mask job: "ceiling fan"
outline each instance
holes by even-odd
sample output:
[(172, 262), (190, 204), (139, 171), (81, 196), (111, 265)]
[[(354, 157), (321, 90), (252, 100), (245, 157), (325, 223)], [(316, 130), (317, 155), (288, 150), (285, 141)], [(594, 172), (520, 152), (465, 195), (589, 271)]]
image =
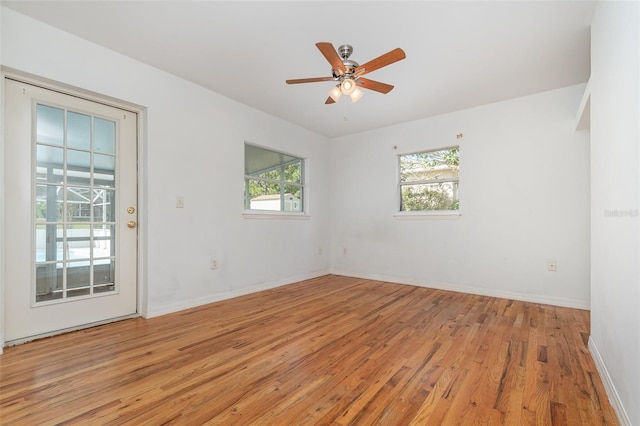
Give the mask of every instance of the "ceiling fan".
[(385, 94), (391, 91), (395, 86), (361, 77), (366, 74), (405, 58), (405, 52), (400, 48), (394, 49), (362, 65), (350, 59), (353, 49), (351, 45), (342, 45), (336, 50), (330, 42), (317, 42), (316, 46), (327, 60), (332, 67), (332, 76), (328, 77), (307, 78), (286, 80), (286, 84), (295, 84), (328, 81), (338, 82), (330, 92), (325, 104), (332, 104), (338, 101), (341, 95), (349, 95), (354, 103), (364, 95), (360, 88), (368, 89)]

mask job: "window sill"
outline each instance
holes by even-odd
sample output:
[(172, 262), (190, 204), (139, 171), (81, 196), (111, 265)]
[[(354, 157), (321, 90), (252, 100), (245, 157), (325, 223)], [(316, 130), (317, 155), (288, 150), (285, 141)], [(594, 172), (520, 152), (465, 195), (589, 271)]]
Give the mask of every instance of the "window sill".
[(398, 220), (457, 220), (461, 215), (461, 211), (447, 210), (441, 211), (422, 211), (402, 212), (398, 212), (394, 214), (394, 218)]
[(307, 220), (311, 218), (311, 216), (305, 213), (293, 212), (271, 211), (266, 210), (262, 211), (252, 210), (244, 210), (242, 214), (245, 219), (273, 219), (296, 220)]

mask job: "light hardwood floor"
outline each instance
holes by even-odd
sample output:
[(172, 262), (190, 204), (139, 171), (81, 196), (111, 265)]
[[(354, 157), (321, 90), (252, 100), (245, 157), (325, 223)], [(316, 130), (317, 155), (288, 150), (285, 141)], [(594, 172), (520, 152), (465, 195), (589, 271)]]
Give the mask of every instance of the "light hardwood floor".
[(15, 425), (65, 424), (304, 425), (311, 424), (414, 425), (613, 425), (617, 422), (587, 348), (590, 314), (586, 311), (331, 275), (147, 320), (136, 318), (7, 348), (0, 358), (0, 423)]

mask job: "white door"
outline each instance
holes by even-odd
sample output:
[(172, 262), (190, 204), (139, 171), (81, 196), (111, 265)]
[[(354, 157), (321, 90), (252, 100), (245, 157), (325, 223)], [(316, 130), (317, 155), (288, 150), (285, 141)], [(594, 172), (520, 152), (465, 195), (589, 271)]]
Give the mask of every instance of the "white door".
[(12, 80), (5, 79), (5, 273), (5, 340), (9, 342), (134, 314), (137, 309), (137, 114), (109, 106)]

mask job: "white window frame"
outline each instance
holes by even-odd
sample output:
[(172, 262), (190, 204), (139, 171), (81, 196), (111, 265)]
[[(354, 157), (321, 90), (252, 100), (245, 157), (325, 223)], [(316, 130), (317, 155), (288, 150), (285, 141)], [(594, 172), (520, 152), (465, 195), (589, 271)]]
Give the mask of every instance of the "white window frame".
[(397, 155), (397, 179), (396, 212), (393, 216), (397, 219), (456, 219), (460, 217), (461, 213), (460, 209), (452, 210), (423, 210), (405, 211), (401, 210), (402, 206), (402, 187), (408, 184), (413, 185), (438, 183), (449, 182), (456, 182), (458, 185), (458, 203), (460, 199), (459, 182), (460, 180), (459, 175), (455, 178), (449, 178), (425, 180), (408, 181), (403, 182), (401, 176), (401, 162), (403, 157), (415, 154), (420, 154), (448, 150), (454, 148), (458, 148), (458, 155), (460, 158), (460, 145), (447, 146), (405, 153)]
[[(243, 212), (243, 216), (248, 219), (272, 219), (276, 218), (291, 219), (307, 219), (310, 217), (307, 213), (308, 207), (308, 191), (307, 176), (308, 160), (302, 156), (285, 152), (281, 150), (255, 144), (245, 141), (243, 158), (245, 162), (244, 170), (243, 199), (244, 207)], [(291, 164), (291, 161), (276, 165), (283, 168), (280, 173), (281, 179), (277, 180), (262, 178), (252, 174), (247, 174), (246, 166), (247, 150), (248, 146), (295, 159), (295, 161), (300, 161), (301, 166), (300, 175), (300, 183), (287, 181), (284, 178), (284, 168), (287, 164)], [(281, 189), (280, 198), (280, 210), (271, 210), (251, 209), (246, 188), (249, 179), (259, 180), (280, 185)], [(301, 196), (299, 202), (302, 206), (301, 211), (290, 211), (284, 210), (284, 200), (283, 193), (285, 186), (295, 186), (300, 188)]]

